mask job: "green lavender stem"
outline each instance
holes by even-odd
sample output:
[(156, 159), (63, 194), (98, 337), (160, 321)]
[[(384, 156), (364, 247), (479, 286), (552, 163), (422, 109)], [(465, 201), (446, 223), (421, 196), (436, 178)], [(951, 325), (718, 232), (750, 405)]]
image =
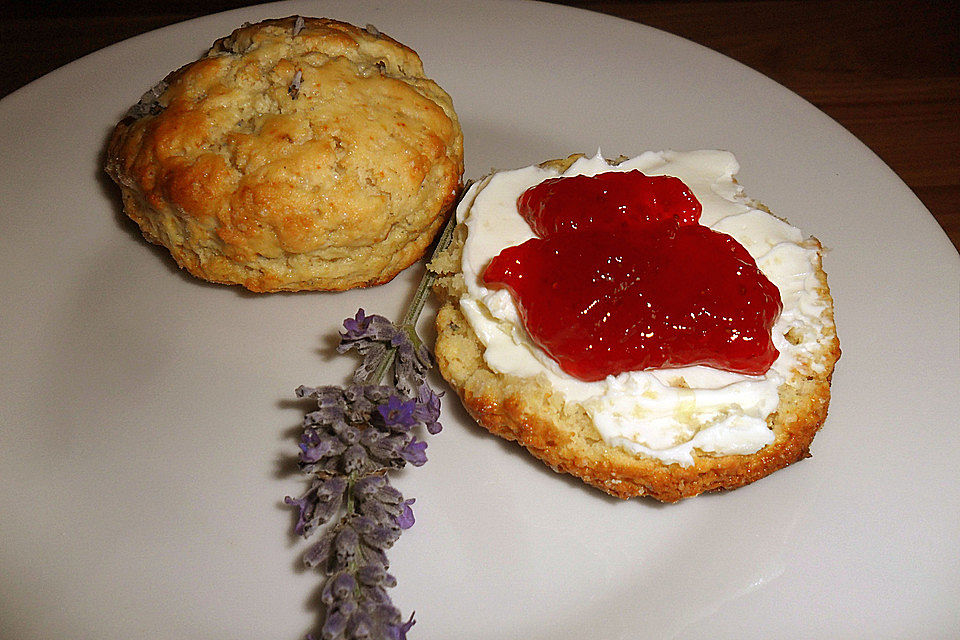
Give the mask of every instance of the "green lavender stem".
[[(419, 283), (412, 300), (400, 324), (400, 328), (408, 334), (414, 345), (419, 346), (421, 341), (416, 331), (416, 323), (429, 296), (431, 288), (436, 279), (436, 274), (427, 268)], [(365, 380), (365, 384), (380, 384), (385, 373), (392, 367), (395, 357), (396, 349), (389, 349), (381, 363)], [(446, 248), (450, 244), (456, 224), (456, 214), (453, 210), (439, 237), (432, 255), (435, 255)]]

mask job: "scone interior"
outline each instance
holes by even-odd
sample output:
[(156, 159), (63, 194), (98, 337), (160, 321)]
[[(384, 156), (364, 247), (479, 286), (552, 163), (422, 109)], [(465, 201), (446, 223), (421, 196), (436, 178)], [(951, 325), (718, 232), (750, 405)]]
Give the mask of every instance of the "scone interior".
[(292, 17), (243, 26), (215, 43), (204, 57), (172, 73), (119, 123), (108, 146), (106, 170), (121, 188), (125, 212), (136, 221), (147, 239), (167, 247), (179, 265), (201, 279), (242, 286), (253, 291), (338, 290), (383, 283), (420, 258), (435, 236), (458, 192), (463, 170), (462, 132), (450, 96), (426, 75), (416, 52), (376, 30), (325, 19)]
[[(741, 487), (809, 455), (810, 444), (827, 416), (833, 368), (840, 354), (820, 243), (770, 214), (764, 206), (747, 198), (733, 177), (738, 168), (735, 158), (724, 151), (650, 153), (613, 162), (579, 156), (493, 175), (473, 186), (461, 202), (453, 244), (430, 264), (439, 276), (434, 290), (442, 302), (437, 319), (436, 353), (441, 373), (460, 396), (468, 412), (487, 430), (518, 443), (558, 472), (570, 473), (616, 497), (649, 496), (669, 503), (704, 492)], [(785, 308), (773, 331), (780, 356), (766, 376), (741, 376), (695, 368), (627, 373), (584, 385), (567, 375), (526, 337), (508, 293), (485, 290), (477, 275), (485, 259), (502, 246), (522, 241), (524, 220), (496, 224), (484, 217), (491, 202), (508, 202), (526, 188), (548, 177), (638, 168), (648, 175), (678, 175), (704, 204), (702, 222), (741, 241), (780, 290)], [(492, 239), (481, 237), (494, 228)], [(504, 229), (517, 223), (516, 233)]]

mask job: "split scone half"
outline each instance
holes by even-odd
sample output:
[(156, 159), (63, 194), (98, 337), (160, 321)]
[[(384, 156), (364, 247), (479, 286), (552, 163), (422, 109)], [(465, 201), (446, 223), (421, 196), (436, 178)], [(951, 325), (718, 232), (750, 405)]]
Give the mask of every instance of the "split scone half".
[[(745, 196), (734, 177), (739, 167), (733, 155), (723, 151), (665, 152), (614, 161), (578, 156), (517, 170), (494, 173), (472, 186), (459, 204), (453, 242), (429, 264), (438, 277), (434, 289), (441, 303), (437, 318), (436, 354), (441, 373), (480, 425), (503, 438), (514, 440), (556, 471), (576, 475), (586, 482), (616, 497), (648, 496), (669, 503), (704, 492), (738, 488), (808, 456), (811, 442), (827, 416), (831, 378), (840, 350), (834, 322), (833, 303), (821, 262), (822, 246)], [(484, 266), (501, 250), (533, 236), (516, 209), (516, 198), (526, 189), (550, 177), (638, 169), (646, 174), (678, 176), (704, 205), (700, 223), (730, 235), (744, 245), (768, 279), (780, 290), (783, 308), (771, 335), (780, 355), (765, 375), (745, 375), (698, 366), (622, 373), (597, 382), (582, 382), (567, 374), (528, 337), (508, 291), (486, 289), (481, 277)]]
[(168, 249), (178, 265), (200, 278), (217, 283), (237, 284), (255, 292), (347, 289), (384, 283), (421, 257), (444, 222), (460, 188), (463, 166), (462, 131), (449, 94), (426, 76), (417, 52), (370, 27), (362, 28), (334, 20), (296, 16), (244, 25), (220, 40), (200, 59), (175, 71), (144, 97), (116, 127), (107, 150), (106, 171), (120, 187), (126, 214), (138, 224), (145, 238)]

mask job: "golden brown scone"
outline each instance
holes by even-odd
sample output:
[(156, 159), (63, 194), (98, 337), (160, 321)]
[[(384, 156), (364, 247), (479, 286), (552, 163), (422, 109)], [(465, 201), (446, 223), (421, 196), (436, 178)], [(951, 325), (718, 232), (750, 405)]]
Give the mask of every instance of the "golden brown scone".
[[(455, 230), (451, 245), (431, 262), (430, 269), (439, 275), (433, 290), (442, 303), (437, 318), (436, 356), (441, 373), (461, 398), (467, 411), (486, 429), (499, 436), (517, 442), (556, 471), (571, 474), (619, 499), (645, 495), (668, 503), (705, 492), (738, 488), (808, 456), (810, 444), (826, 417), (830, 396), (830, 381), (840, 350), (833, 318), (833, 307), (825, 273), (817, 260), (818, 295), (827, 308), (822, 315), (824, 330), (817, 338), (818, 351), (811, 355), (811, 366), (800, 366), (779, 389), (779, 407), (766, 421), (775, 436), (774, 442), (751, 455), (713, 455), (694, 449), (694, 465), (667, 464), (655, 458), (629, 452), (604, 442), (585, 409), (574, 403), (566, 403), (543, 377), (527, 378), (493, 372), (484, 359), (484, 348), (460, 308), (460, 298), (466, 291), (461, 265), (461, 255), (467, 227), (461, 223)], [(578, 155), (544, 164), (563, 171)], [(805, 244), (820, 251), (820, 243), (811, 238)]]
[(167, 247), (179, 265), (197, 277), (261, 292), (285, 290), (340, 290), (383, 283), (420, 258), (441, 226), (459, 188), (463, 170), (462, 132), (449, 95), (425, 75), (416, 52), (370, 27), (365, 29), (328, 19), (290, 17), (245, 25), (215, 43), (204, 57), (170, 74), (117, 125), (107, 149), (106, 171), (121, 188), (125, 211), (140, 227), (147, 240)]

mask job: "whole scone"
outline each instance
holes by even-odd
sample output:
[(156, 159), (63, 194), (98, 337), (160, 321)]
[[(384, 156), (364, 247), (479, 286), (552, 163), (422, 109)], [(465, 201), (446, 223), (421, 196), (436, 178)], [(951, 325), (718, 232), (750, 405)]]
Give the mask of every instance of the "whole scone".
[[(518, 443), (557, 472), (569, 473), (617, 498), (647, 496), (670, 503), (705, 492), (738, 488), (808, 456), (811, 443), (827, 416), (833, 370), (840, 353), (834, 320), (833, 303), (822, 266), (820, 243), (770, 215), (764, 206), (745, 197), (733, 179), (728, 179), (729, 200), (716, 199), (744, 213), (716, 224), (728, 232), (755, 239), (754, 251), (768, 254), (757, 263), (789, 262), (792, 255), (807, 261), (810, 271), (802, 283), (788, 276), (786, 281), (798, 288), (783, 287), (784, 321), (775, 325), (777, 348), (792, 355), (765, 388), (776, 409), (754, 421), (752, 442), (737, 452), (740, 423), (717, 437), (730, 413), (752, 402), (748, 391), (737, 394), (728, 405), (706, 411), (702, 420), (685, 370), (658, 372), (666, 382), (643, 387), (622, 378), (604, 381), (605, 389), (636, 389), (638, 395), (651, 395), (650, 404), (637, 404), (628, 417), (651, 423), (668, 418), (676, 420), (677, 444), (644, 449), (626, 436), (613, 437), (598, 426), (597, 396), (587, 397), (571, 378), (549, 364), (514, 324), (499, 333), (510, 313), (490, 309), (504, 300), (495, 293), (485, 302), (475, 296), (477, 273), (465, 273), (464, 265), (479, 259), (466, 254), (484, 249), (483, 244), (466, 246), (470, 233), (501, 235), (512, 223), (494, 224), (488, 219), (469, 226), (473, 211), (493, 175), (471, 187), (461, 203), (451, 245), (433, 259), (429, 268), (438, 275), (434, 289), (440, 301), (435, 350), (440, 372), (460, 397), (467, 411), (488, 431)], [(779, 249), (750, 224), (760, 218), (795, 237)], [(565, 172), (581, 155), (528, 168), (536, 181)], [(710, 179), (693, 188), (698, 198), (715, 199)], [(502, 184), (527, 184), (528, 176), (508, 171)], [(698, 159), (695, 154), (677, 155), (681, 164)], [(650, 413), (661, 399), (668, 409), (660, 414)], [(499, 192), (487, 202), (508, 202), (507, 196)]]
[(139, 224), (145, 239), (167, 247), (178, 264), (199, 278), (223, 284), (238, 284), (252, 291), (341, 290), (384, 283), (421, 257), (445, 219), (459, 189), (463, 170), (462, 132), (449, 95), (425, 75), (417, 53), (371, 27), (364, 29), (329, 19), (290, 17), (243, 26), (216, 42), (202, 58), (172, 73), (140, 101), (117, 126), (108, 145), (106, 171), (121, 188), (125, 213)]

